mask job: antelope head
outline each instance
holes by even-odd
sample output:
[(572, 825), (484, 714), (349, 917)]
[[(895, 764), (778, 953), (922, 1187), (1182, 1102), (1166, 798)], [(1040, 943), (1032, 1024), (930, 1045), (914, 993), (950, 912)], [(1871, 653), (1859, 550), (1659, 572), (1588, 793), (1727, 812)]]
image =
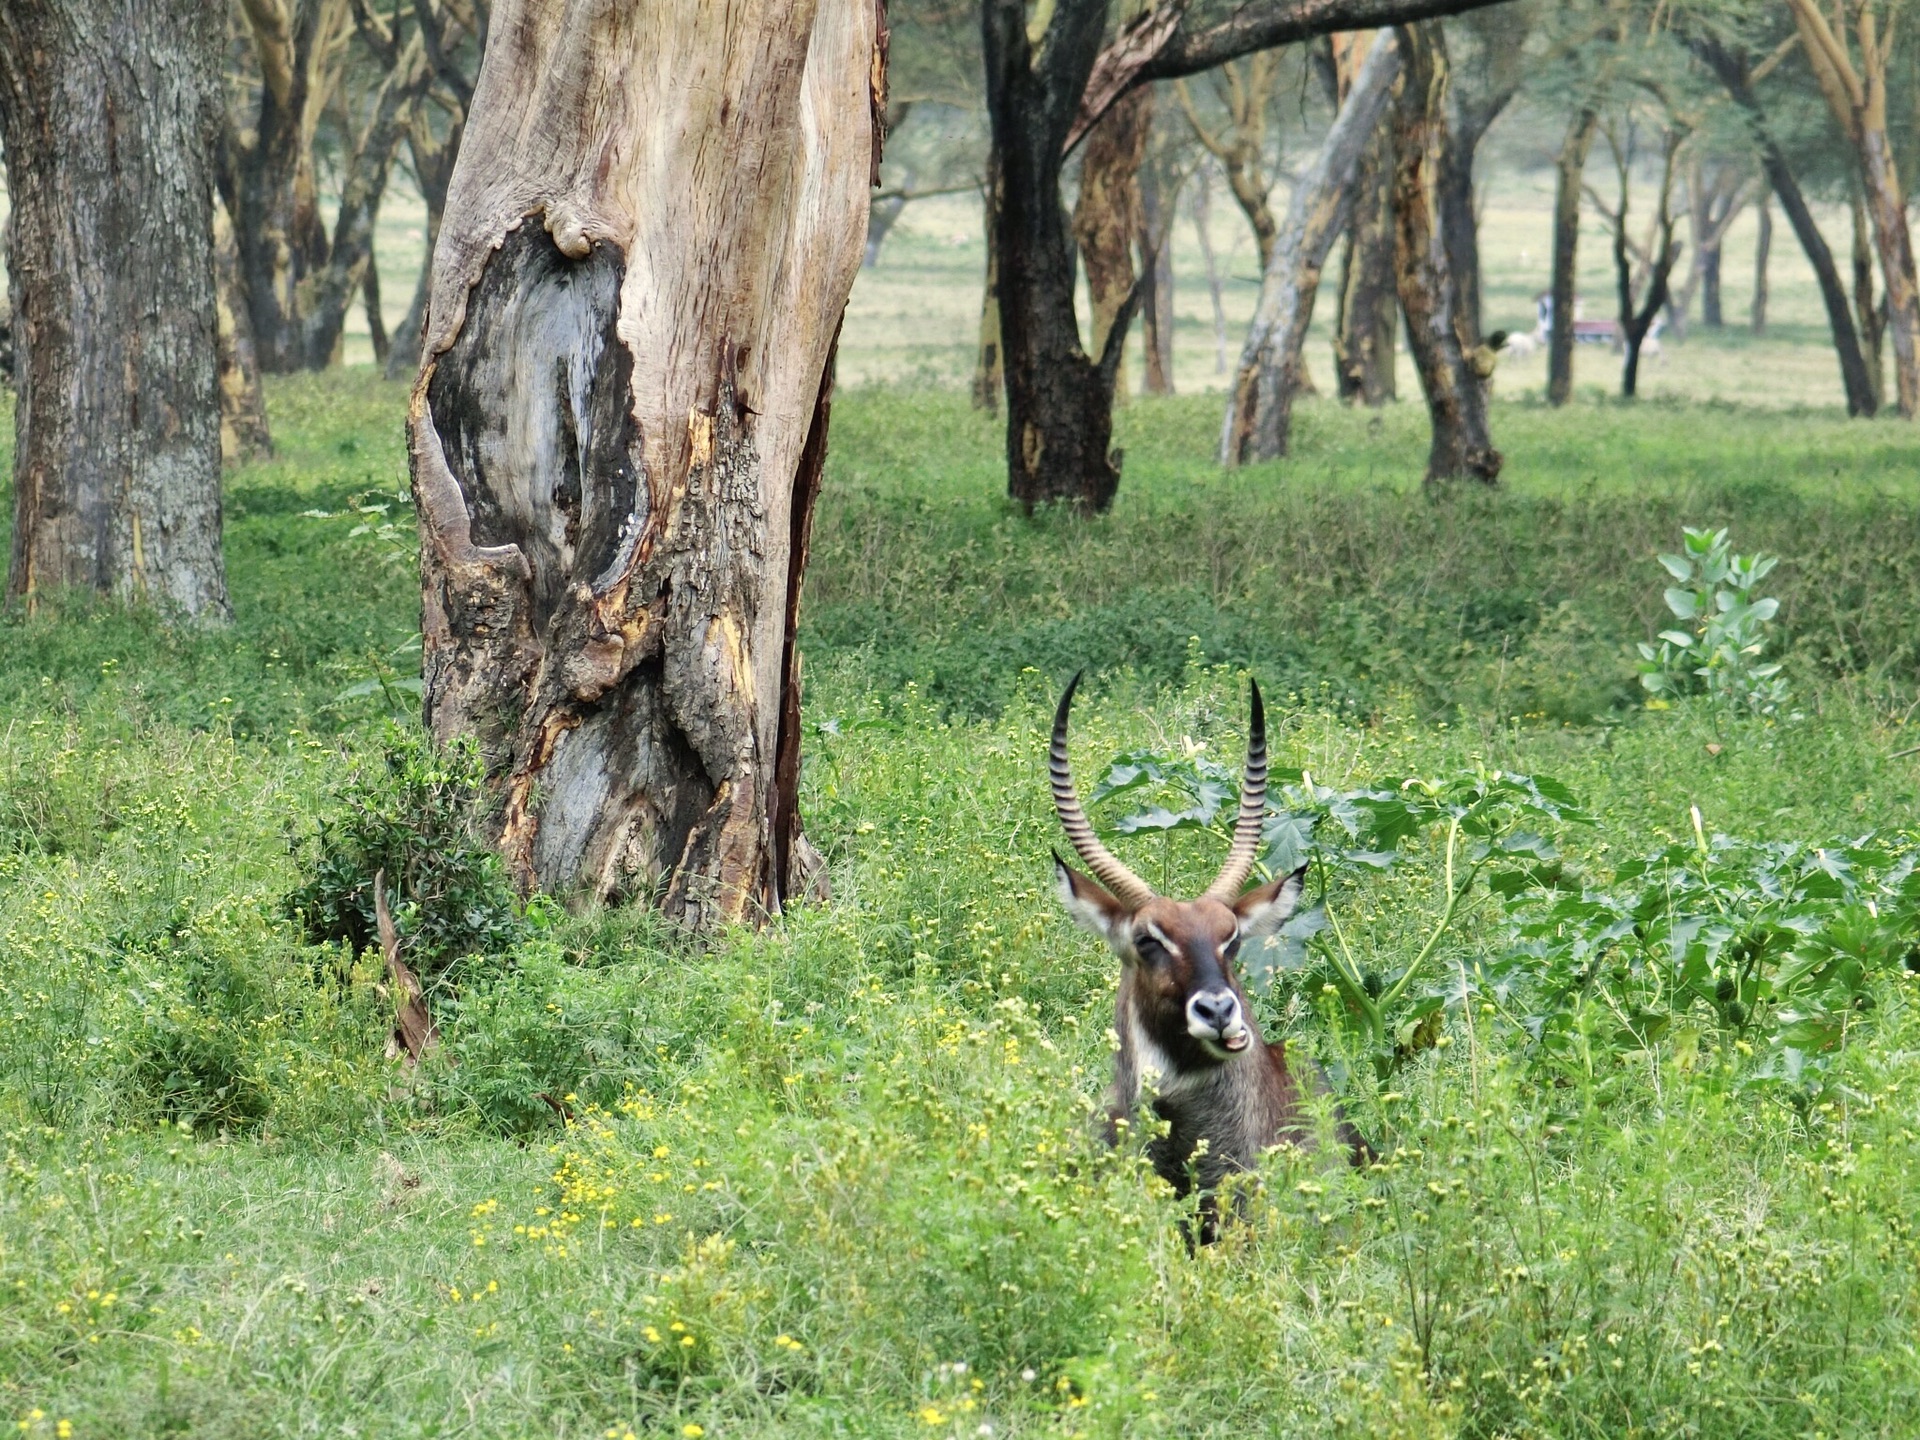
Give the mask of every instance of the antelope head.
[(1305, 868), (1242, 892), (1260, 846), (1265, 805), (1267, 762), (1263, 704), (1257, 684), (1251, 686), (1251, 717), (1239, 812), (1231, 845), (1219, 875), (1198, 898), (1189, 901), (1161, 897), (1098, 840), (1076, 793), (1068, 758), (1068, 726), (1071, 703), (1080, 678), (1076, 676), (1058, 704), (1048, 763), (1054, 804), (1066, 835), (1092, 877), (1073, 870), (1055, 852), (1057, 889), (1069, 914), (1080, 925), (1105, 939), (1123, 962), (1120, 1013), (1124, 1041), (1151, 1046), (1164, 1072), (1185, 1073), (1222, 1064), (1254, 1048), (1259, 1038), (1233, 967), (1242, 944), (1272, 933), (1293, 913), (1303, 890)]

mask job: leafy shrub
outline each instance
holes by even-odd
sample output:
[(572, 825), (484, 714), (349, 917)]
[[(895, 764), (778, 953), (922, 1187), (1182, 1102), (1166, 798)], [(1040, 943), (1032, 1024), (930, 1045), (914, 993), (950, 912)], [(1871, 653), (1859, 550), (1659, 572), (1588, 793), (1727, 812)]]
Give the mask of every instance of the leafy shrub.
[(284, 899), (285, 910), (313, 944), (347, 941), (357, 952), (376, 942), (373, 877), (384, 869), (410, 965), (430, 989), (464, 957), (506, 955), (526, 933), (525, 915), (498, 856), (478, 841), (475, 824), (483, 802), (483, 765), (472, 742), (460, 740), (438, 749), (417, 729), (389, 724), (376, 762), (358, 767), (334, 796), (339, 813), (321, 820), (311, 842), (294, 842), (306, 878)]
[(1762, 660), (1770, 640), (1769, 627), (1780, 607), (1777, 598), (1754, 598), (1754, 587), (1778, 564), (1776, 556), (1732, 554), (1726, 530), (1711, 531), (1689, 527), (1684, 530), (1685, 555), (1662, 554), (1659, 561), (1679, 583), (1663, 592), (1669, 611), (1691, 629), (1661, 631), (1659, 645), (1640, 643), (1642, 685), (1658, 698), (1701, 692), (1727, 708), (1764, 716), (1776, 715), (1789, 701), (1788, 685), (1780, 676), (1781, 663)]
[(1518, 947), (1493, 973), (1493, 989), (1520, 1011), (1548, 1068), (1581, 1070), (1595, 1042), (1617, 1053), (1645, 1052), (1661, 1041), (1684, 1038), (1759, 1058), (1744, 1080), (1803, 1099), (1815, 1097), (1859, 1014), (1875, 1005), (1878, 984), (1920, 967), (1920, 856), (1912, 837), (1860, 838), (1820, 848), (1800, 842), (1757, 842), (1704, 833), (1695, 809), (1695, 837), (1618, 866), (1608, 883), (1558, 891), (1533, 887), (1513, 897)]

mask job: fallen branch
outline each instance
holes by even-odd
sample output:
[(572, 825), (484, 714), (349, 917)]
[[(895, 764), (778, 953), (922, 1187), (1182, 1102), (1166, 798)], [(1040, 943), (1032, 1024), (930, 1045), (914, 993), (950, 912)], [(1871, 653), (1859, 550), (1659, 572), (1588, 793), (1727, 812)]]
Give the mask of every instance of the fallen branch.
[(386, 898), (383, 869), (374, 878), (375, 911), (379, 940), (396, 999), (396, 1021), (388, 1043), (388, 1059), (404, 1055), (409, 1065), (417, 1065), (428, 1050), (437, 1043), (438, 1034), (424, 1001), (424, 992), (416, 976), (400, 957), (399, 941)]

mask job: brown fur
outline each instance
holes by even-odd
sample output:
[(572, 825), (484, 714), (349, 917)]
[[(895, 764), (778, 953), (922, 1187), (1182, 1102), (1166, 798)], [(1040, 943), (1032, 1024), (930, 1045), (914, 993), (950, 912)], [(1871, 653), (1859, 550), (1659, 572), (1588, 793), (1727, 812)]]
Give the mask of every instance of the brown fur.
[[(1141, 1098), (1152, 1071), (1152, 1112), (1170, 1127), (1147, 1146), (1155, 1170), (1183, 1196), (1197, 1187), (1203, 1196), (1201, 1243), (1212, 1240), (1218, 1221), (1211, 1195), (1229, 1174), (1254, 1168), (1262, 1152), (1279, 1143), (1311, 1148), (1317, 1143), (1308, 1095), (1327, 1088), (1315, 1064), (1289, 1064), (1284, 1043), (1265, 1044), (1233, 963), (1240, 945), (1283, 924), (1298, 902), (1303, 877), (1298, 872), (1250, 890), (1230, 905), (1207, 897), (1189, 903), (1154, 897), (1132, 912), (1097, 884), (1060, 863), (1057, 876), (1064, 901), (1076, 920), (1106, 938), (1123, 963), (1114, 1023), (1119, 1045), (1107, 1107), (1106, 1134), (1113, 1141)], [(1220, 998), (1230, 992), (1236, 1012), (1230, 1033), (1247, 1037), (1239, 1050), (1196, 1034), (1191, 1006), (1196, 996)], [(1342, 1118), (1339, 1138), (1357, 1161), (1368, 1153), (1364, 1142)]]

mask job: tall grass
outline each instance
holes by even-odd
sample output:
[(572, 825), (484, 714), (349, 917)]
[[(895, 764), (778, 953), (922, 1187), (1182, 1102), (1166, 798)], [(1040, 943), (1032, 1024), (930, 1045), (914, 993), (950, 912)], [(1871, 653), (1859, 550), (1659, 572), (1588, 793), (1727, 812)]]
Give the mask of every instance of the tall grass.
[[(221, 637), (167, 633), (141, 614), (88, 604), (0, 626), (0, 1410), (29, 1435), (449, 1435), (1905, 1435), (1915, 1408), (1915, 981), (1886, 978), (1822, 1099), (1800, 1110), (1742, 1090), (1743, 1056), (1683, 1026), (1646, 1051), (1598, 1050), (1607, 1085), (1543, 1088), (1523, 1028), (1497, 1012), (1453, 1013), (1438, 1045), (1377, 1085), (1308, 1004), (1264, 1009), (1267, 1032), (1328, 1063), (1385, 1163), (1363, 1175), (1296, 1153), (1271, 1157), (1243, 1225), (1197, 1256), (1181, 1240), (1181, 1206), (1132, 1153), (1100, 1149), (1086, 1124), (1107, 1069), (1112, 962), (1054, 912), (1040, 752), (1059, 675), (1094, 669), (1075, 735), (1086, 765), (1138, 744), (1239, 753), (1246, 664), (1268, 684), (1276, 759), (1335, 785), (1484, 764), (1560, 776), (1599, 817), (1568, 849), (1582, 867), (1690, 832), (1689, 806), (1729, 833), (1818, 839), (1910, 824), (1916, 777), (1905, 722), (1916, 533), (1907, 432), (1813, 415), (1501, 408), (1513, 483), (1434, 504), (1418, 494), (1410, 422), (1309, 407), (1297, 462), (1227, 477), (1202, 464), (1208, 406), (1131, 407), (1122, 501), (1104, 520), (1022, 519), (1000, 500), (993, 427), (942, 393), (856, 391), (842, 398), (808, 594), (807, 827), (831, 863), (836, 898), (765, 931), (695, 945), (641, 912), (546, 914), (510, 951), (469, 965), (438, 1059), (413, 1076), (382, 1057), (389, 1012), (370, 958), (303, 942), (283, 906), (306, 864), (294, 847), (375, 762), (388, 709), (407, 709), (416, 603), (408, 575), (350, 523), (304, 516), (399, 483), (398, 392), (349, 374), (274, 387), (283, 459), (235, 477), (228, 547), (239, 622)], [(1637, 707), (1629, 656), (1663, 613), (1653, 556), (1685, 523), (1730, 525), (1742, 549), (1774, 550), (1802, 720), (1775, 724)], [(1417, 846), (1403, 869), (1340, 894), (1364, 965), (1408, 955), (1437, 909), (1435, 857)], [(1126, 852), (1171, 889), (1210, 873), (1203, 846), (1183, 836)], [(1448, 966), (1499, 946), (1497, 915), (1474, 908), (1437, 958)]]

